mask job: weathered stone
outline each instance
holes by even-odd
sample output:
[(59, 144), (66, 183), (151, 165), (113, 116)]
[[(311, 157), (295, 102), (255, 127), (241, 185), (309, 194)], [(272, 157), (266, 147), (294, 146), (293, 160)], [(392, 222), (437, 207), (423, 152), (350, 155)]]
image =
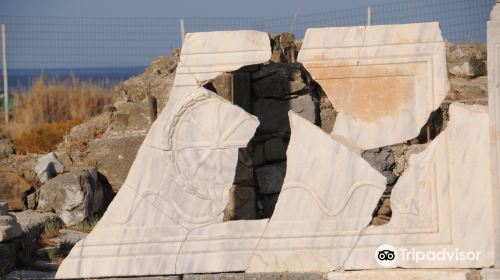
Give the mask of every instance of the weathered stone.
[[(495, 265), (497, 269), (500, 268), (500, 117), (500, 82), (500, 5), (500, 1), (498, 0), (491, 13), (491, 19), (487, 24), (487, 44), (488, 90), (488, 99), (490, 135), (490, 149), (492, 177), (491, 188), (491, 192), (493, 204), (492, 213), (494, 223), (493, 227), (494, 235), (496, 236), (494, 245), (495, 249), (495, 256), (496, 260)], [(500, 274), (498, 269), (496, 275)]]
[[(320, 129), (293, 112), (289, 112), (292, 131), (288, 151), (286, 178), (273, 213), (260, 242), (249, 265), (248, 272), (307, 271), (327, 272), (341, 266), (358, 239), (358, 235), (372, 219), (372, 214), (386, 186), (385, 178), (358, 155), (353, 153), (346, 147), (334, 140)], [(339, 250), (332, 251), (338, 246)]]
[(258, 185), (258, 189), (259, 193), (266, 194), (279, 193), (281, 189), (285, 175), (286, 171), (286, 162), (281, 162), (277, 163), (268, 164), (264, 165), (255, 169), (255, 175)]
[(23, 179), (17, 172), (17, 170), (10, 167), (0, 166), (0, 195), (1, 199), (8, 202), (11, 211), (22, 210), (26, 209), (25, 201), (27, 196), (30, 192), (32, 190), (32, 186)]
[(107, 133), (114, 134), (120, 134), (133, 132), (138, 133), (146, 133), (152, 123), (156, 119), (157, 111), (156, 97), (147, 96), (142, 102), (118, 102), (114, 105), (117, 109), (113, 116), (112, 121)]
[(269, 60), (271, 53), (267, 33), (253, 31), (224, 31), (186, 34), (169, 102), (151, 127), (139, 151), (125, 182), (99, 223), (87, 237), (75, 245), (55, 275), (60, 278), (79, 278), (142, 275), (163, 275), (207, 272), (240, 271), (245, 270), (268, 220), (234, 221), (222, 223), (224, 210), (228, 202), (228, 192), (234, 180), (239, 148), (246, 147), (258, 125), (257, 119), (238, 107), (231, 104), (202, 86), (222, 73), (236, 70), (247, 64), (263, 63)]
[(316, 106), (311, 96), (306, 94), (287, 100), (280, 100), (269, 98), (258, 98), (253, 105), (253, 114), (258, 117), (260, 122), (259, 131), (266, 132), (274, 132), (278, 131), (285, 132), (290, 132), (290, 126), (288, 118), (288, 111), (291, 110), (295, 112), (312, 123), (316, 123), (317, 118), (316, 115), (317, 111)]
[(264, 145), (264, 149), (265, 157), (267, 161), (281, 161), (286, 160), (286, 153), (287, 145), (283, 139), (281, 138), (272, 138), (268, 140), (267, 140)]
[(394, 166), (395, 163), (394, 156), (391, 152), (390, 148), (375, 148), (377, 149), (368, 150), (364, 152), (363, 152), (362, 156), (365, 160), (369, 162), (371, 166), (380, 172), (382, 172), (386, 170), (391, 170)]
[(252, 85), (253, 93), (258, 97), (267, 97), (282, 98), (286, 99), (298, 94), (303, 94), (308, 90), (307, 86), (303, 79), (302, 68), (301, 64), (270, 64), (262, 67), (259, 71), (252, 74), (253, 81)]
[(247, 220), (256, 219), (257, 217), (255, 187), (249, 187), (233, 186), (229, 191), (229, 202), (226, 211), (225, 216), (226, 216), (225, 220)]
[(5, 280), (9, 280), (28, 279), (53, 279), (55, 276), (55, 272), (38, 271), (34, 270), (15, 270), (6, 275), (5, 276)]
[(253, 164), (255, 167), (260, 166), (266, 163), (265, 153), (265, 149), (264, 144), (260, 143), (255, 145), (253, 152)]
[(288, 111), (290, 108), (290, 104), (288, 100), (282, 100), (263, 98), (257, 98), (253, 105), (253, 109), (252, 114), (258, 117), (260, 124), (258, 131), (267, 132), (282, 131), (290, 133), (289, 121), (287, 115)]
[(308, 29), (298, 59), (320, 85), (338, 113), (332, 133), (352, 142), (356, 146), (364, 150), (400, 143), (416, 137), (432, 112), (437, 109), (449, 91), (449, 84), (446, 65), (446, 51), (444, 42), (437, 22), (414, 24), (319, 28)]
[(75, 170), (68, 173), (62, 174), (44, 184), (38, 192), (38, 204), (37, 209), (43, 211), (54, 211), (66, 225), (73, 225), (93, 216), (103, 209), (103, 192), (102, 188), (95, 179), (92, 173), (96, 173), (94, 168)]
[(35, 170), (37, 174), (40, 181), (44, 183), (53, 178), (64, 171), (64, 167), (63, 163), (59, 160), (55, 152), (51, 152), (39, 158), (36, 167), (35, 165)]
[(450, 92), (445, 99), (449, 100), (458, 100), (462, 101), (468, 99), (488, 99), (487, 76), (482, 76), (473, 79), (467, 80), (463, 78), (453, 77), (450, 80), (451, 87), (450, 88)]
[(460, 45), (452, 47), (448, 56), (448, 69), (449, 73), (458, 77), (469, 78), (480, 76), (486, 74), (486, 66), (485, 62), (486, 58), (484, 54), (486, 51), (486, 46), (477, 44), (467, 44), (465, 45)]
[(409, 157), (413, 154), (419, 153), (424, 150), (429, 144), (418, 144), (410, 145), (402, 144), (404, 145), (399, 145), (391, 147), (392, 153), (395, 159), (395, 166), (393, 171), (396, 176), (400, 176), (408, 167), (408, 163)]
[(0, 242), (4, 242), (14, 238), (20, 236), (22, 232), (21, 227), (17, 222), (17, 220), (15, 216), (8, 213), (9, 206), (7, 202), (0, 202)]
[(27, 209), (35, 210), (37, 206), (38, 202), (38, 192), (34, 192), (30, 194), (29, 194), (26, 199)]
[(16, 152), (14, 144), (11, 138), (7, 138), (5, 139), (0, 139), (0, 159), (6, 158), (13, 154), (17, 153)]
[(128, 79), (115, 87), (115, 101), (136, 102), (141, 102), (147, 97), (156, 97), (158, 104), (158, 112), (161, 112), (169, 98), (175, 76), (173, 73), (177, 66), (177, 59), (164, 57), (157, 57), (147, 69), (144, 73), (138, 75)]
[(389, 170), (385, 170), (380, 173), (386, 177), (387, 181), (388, 186), (389, 185), (393, 185), (395, 184), (397, 180), (397, 176), (392, 172), (394, 171)]
[(253, 181), (253, 161), (251, 157), (248, 152), (248, 148), (241, 148), (238, 152), (238, 162), (236, 167), (236, 171), (234, 181), (235, 184), (240, 184), (238, 183)]
[(327, 95), (322, 95), (320, 98), (320, 103), (319, 107), (320, 115), (320, 128), (327, 133), (331, 133), (335, 123), (336, 118), (338, 113), (334, 108), (331, 102), (326, 96)]
[(113, 119), (113, 115), (116, 110), (115, 106), (107, 106), (104, 111), (100, 114), (79, 125), (73, 127), (70, 131), (64, 138), (64, 144), (73, 163), (74, 162), (79, 162), (81, 158), (78, 153), (82, 151), (86, 150), (88, 144), (94, 139), (99, 137), (103, 135), (110, 126)]
[(374, 280), (386, 280), (390, 279), (405, 280), (479, 280), (481, 279), (478, 271), (461, 269), (438, 270), (424, 269), (379, 269), (375, 270), (350, 271), (336, 272), (332, 272), (328, 274), (328, 280), (363, 280), (367, 279)]
[(182, 279), (185, 280), (279, 280), (326, 280), (326, 275), (319, 273), (309, 272), (307, 273), (237, 273), (203, 274), (194, 274), (184, 275)]
[(88, 165), (97, 166), (97, 170), (104, 175), (115, 192), (119, 190), (123, 184), (126, 178), (130, 168), (146, 135), (142, 135), (133, 135), (113, 136), (97, 139), (92, 142), (89, 147), (89, 154), (85, 160)]
[(272, 55), (269, 61), (274, 63), (285, 62), (290, 63), (295, 62), (296, 58), (295, 41), (294, 34), (287, 32), (282, 33), (271, 36)]

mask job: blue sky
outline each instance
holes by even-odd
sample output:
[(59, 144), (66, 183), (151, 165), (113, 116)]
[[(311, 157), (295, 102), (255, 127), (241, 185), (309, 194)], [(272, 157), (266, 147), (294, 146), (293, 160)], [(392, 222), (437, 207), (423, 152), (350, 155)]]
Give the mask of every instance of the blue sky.
[[(248, 1), (228, 0), (179, 0), (175, 1), (167, 0), (144, 0), (140, 1), (120, 0), (82, 0), (78, 1), (72, 0), (0, 0), (0, 15), (21, 16), (62, 16), (67, 17), (71, 16), (112, 17), (160, 17), (164, 16), (203, 17), (221, 16), (230, 17), (285, 17), (293, 15), (296, 5), (296, 0), (252, 0)], [(402, 1), (388, 0), (307, 0), (302, 0), (301, 13), (311, 13), (357, 7), (361, 7)]]
[[(38, 75), (41, 70), (57, 69), (64, 73), (78, 69), (91, 68), (88, 72), (95, 75), (95, 68), (113, 68), (127, 76), (141, 70), (157, 56), (170, 54), (172, 48), (180, 47), (179, 17), (185, 18), (186, 32), (196, 32), (220, 30), (254, 29), (272, 33), (290, 31), (292, 17), (297, 5), (297, 0), (252, 0), (248, 1), (226, 0), (179, 0), (173, 1), (161, 0), (79, 0), (0, 0), (0, 22), (7, 25), (7, 49), (9, 67), (15, 80), (16, 71), (21, 76), (27, 76), (25, 69), (32, 69)], [(372, 25), (439, 21), (444, 38), (454, 43), (473, 42), (484, 42), (486, 38), (486, 22), (495, 0), (301, 0), (300, 13), (296, 23), (295, 36), (301, 39), (307, 28), (317, 27), (366, 25), (367, 6), (372, 6)]]

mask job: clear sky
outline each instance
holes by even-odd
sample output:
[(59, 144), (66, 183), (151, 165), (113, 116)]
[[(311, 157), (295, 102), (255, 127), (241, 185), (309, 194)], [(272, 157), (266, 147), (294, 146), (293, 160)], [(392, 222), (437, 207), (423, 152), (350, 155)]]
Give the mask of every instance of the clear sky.
[[(287, 17), (294, 15), (297, 0), (251, 0), (247, 1), (231, 0), (178, 0), (174, 1), (170, 0), (82, 0), (78, 1), (74, 0), (0, 0), (0, 15), (19, 16), (59, 16), (123, 17), (159, 17), (163, 16), (188, 17), (211, 17), (215, 16), (230, 17)], [(356, 7), (362, 7), (395, 2), (395, 0), (302, 0), (301, 7), (301, 13), (311, 13)]]

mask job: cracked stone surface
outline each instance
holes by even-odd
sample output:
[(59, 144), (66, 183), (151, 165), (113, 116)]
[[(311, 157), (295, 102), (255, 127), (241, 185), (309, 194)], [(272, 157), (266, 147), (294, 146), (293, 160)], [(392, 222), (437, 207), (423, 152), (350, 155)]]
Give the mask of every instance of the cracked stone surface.
[(319, 83), (338, 112), (332, 134), (345, 138), (362, 150), (366, 150), (403, 142), (416, 137), (427, 120), (431, 112), (438, 108), (448, 92), (449, 86), (445, 45), (437, 21), (432, 23), (347, 27), (308, 28), (298, 58), (314, 79)]
[[(255, 252), (247, 272), (282, 272), (329, 271), (342, 264), (357, 239), (357, 234), (370, 223), (372, 213), (386, 186), (386, 178), (370, 166), (363, 158), (332, 138), (318, 127), (290, 111), (289, 115), (292, 132), (287, 152), (287, 169), (283, 186), (273, 214)], [(346, 232), (345, 237), (337, 236), (340, 232)], [(329, 249), (333, 246), (339, 246), (338, 250)]]
[(500, 91), (500, 1), (498, 0), (491, 13), (491, 19), (488, 23), (487, 28), (487, 42), (488, 92), (488, 98), (491, 133), (491, 160), (492, 180), (492, 195), (494, 208), (492, 213), (495, 221), (494, 229), (496, 234), (495, 246), (496, 250), (496, 267), (500, 268), (500, 161)]
[(234, 180), (239, 148), (245, 147), (259, 125), (257, 118), (202, 87), (204, 83), (227, 71), (233, 71), (245, 65), (267, 62), (271, 55), (269, 39), (266, 33), (254, 31), (229, 31), (222, 32), (191, 33), (186, 36), (169, 102), (151, 128), (133, 163), (127, 179), (102, 218), (90, 234), (76, 244), (57, 272), (56, 278), (77, 278), (140, 275), (162, 275), (214, 271), (243, 271), (268, 220), (222, 222), (224, 210), (228, 202), (228, 194)]

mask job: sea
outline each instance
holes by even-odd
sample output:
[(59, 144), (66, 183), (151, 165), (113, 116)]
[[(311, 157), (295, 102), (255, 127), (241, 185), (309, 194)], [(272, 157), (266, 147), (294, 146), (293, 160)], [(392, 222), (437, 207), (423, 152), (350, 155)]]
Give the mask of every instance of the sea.
[[(42, 76), (48, 79), (55, 79), (63, 81), (75, 76), (81, 81), (90, 82), (107, 87), (111, 87), (122, 81), (139, 74), (143, 72), (147, 66), (129, 66), (127, 67), (109, 67), (87, 68), (65, 68), (31, 69), (8, 69), (8, 78), (9, 92), (19, 92), (29, 88), (33, 81)], [(3, 79), (0, 75), (0, 92), (3, 92)]]

